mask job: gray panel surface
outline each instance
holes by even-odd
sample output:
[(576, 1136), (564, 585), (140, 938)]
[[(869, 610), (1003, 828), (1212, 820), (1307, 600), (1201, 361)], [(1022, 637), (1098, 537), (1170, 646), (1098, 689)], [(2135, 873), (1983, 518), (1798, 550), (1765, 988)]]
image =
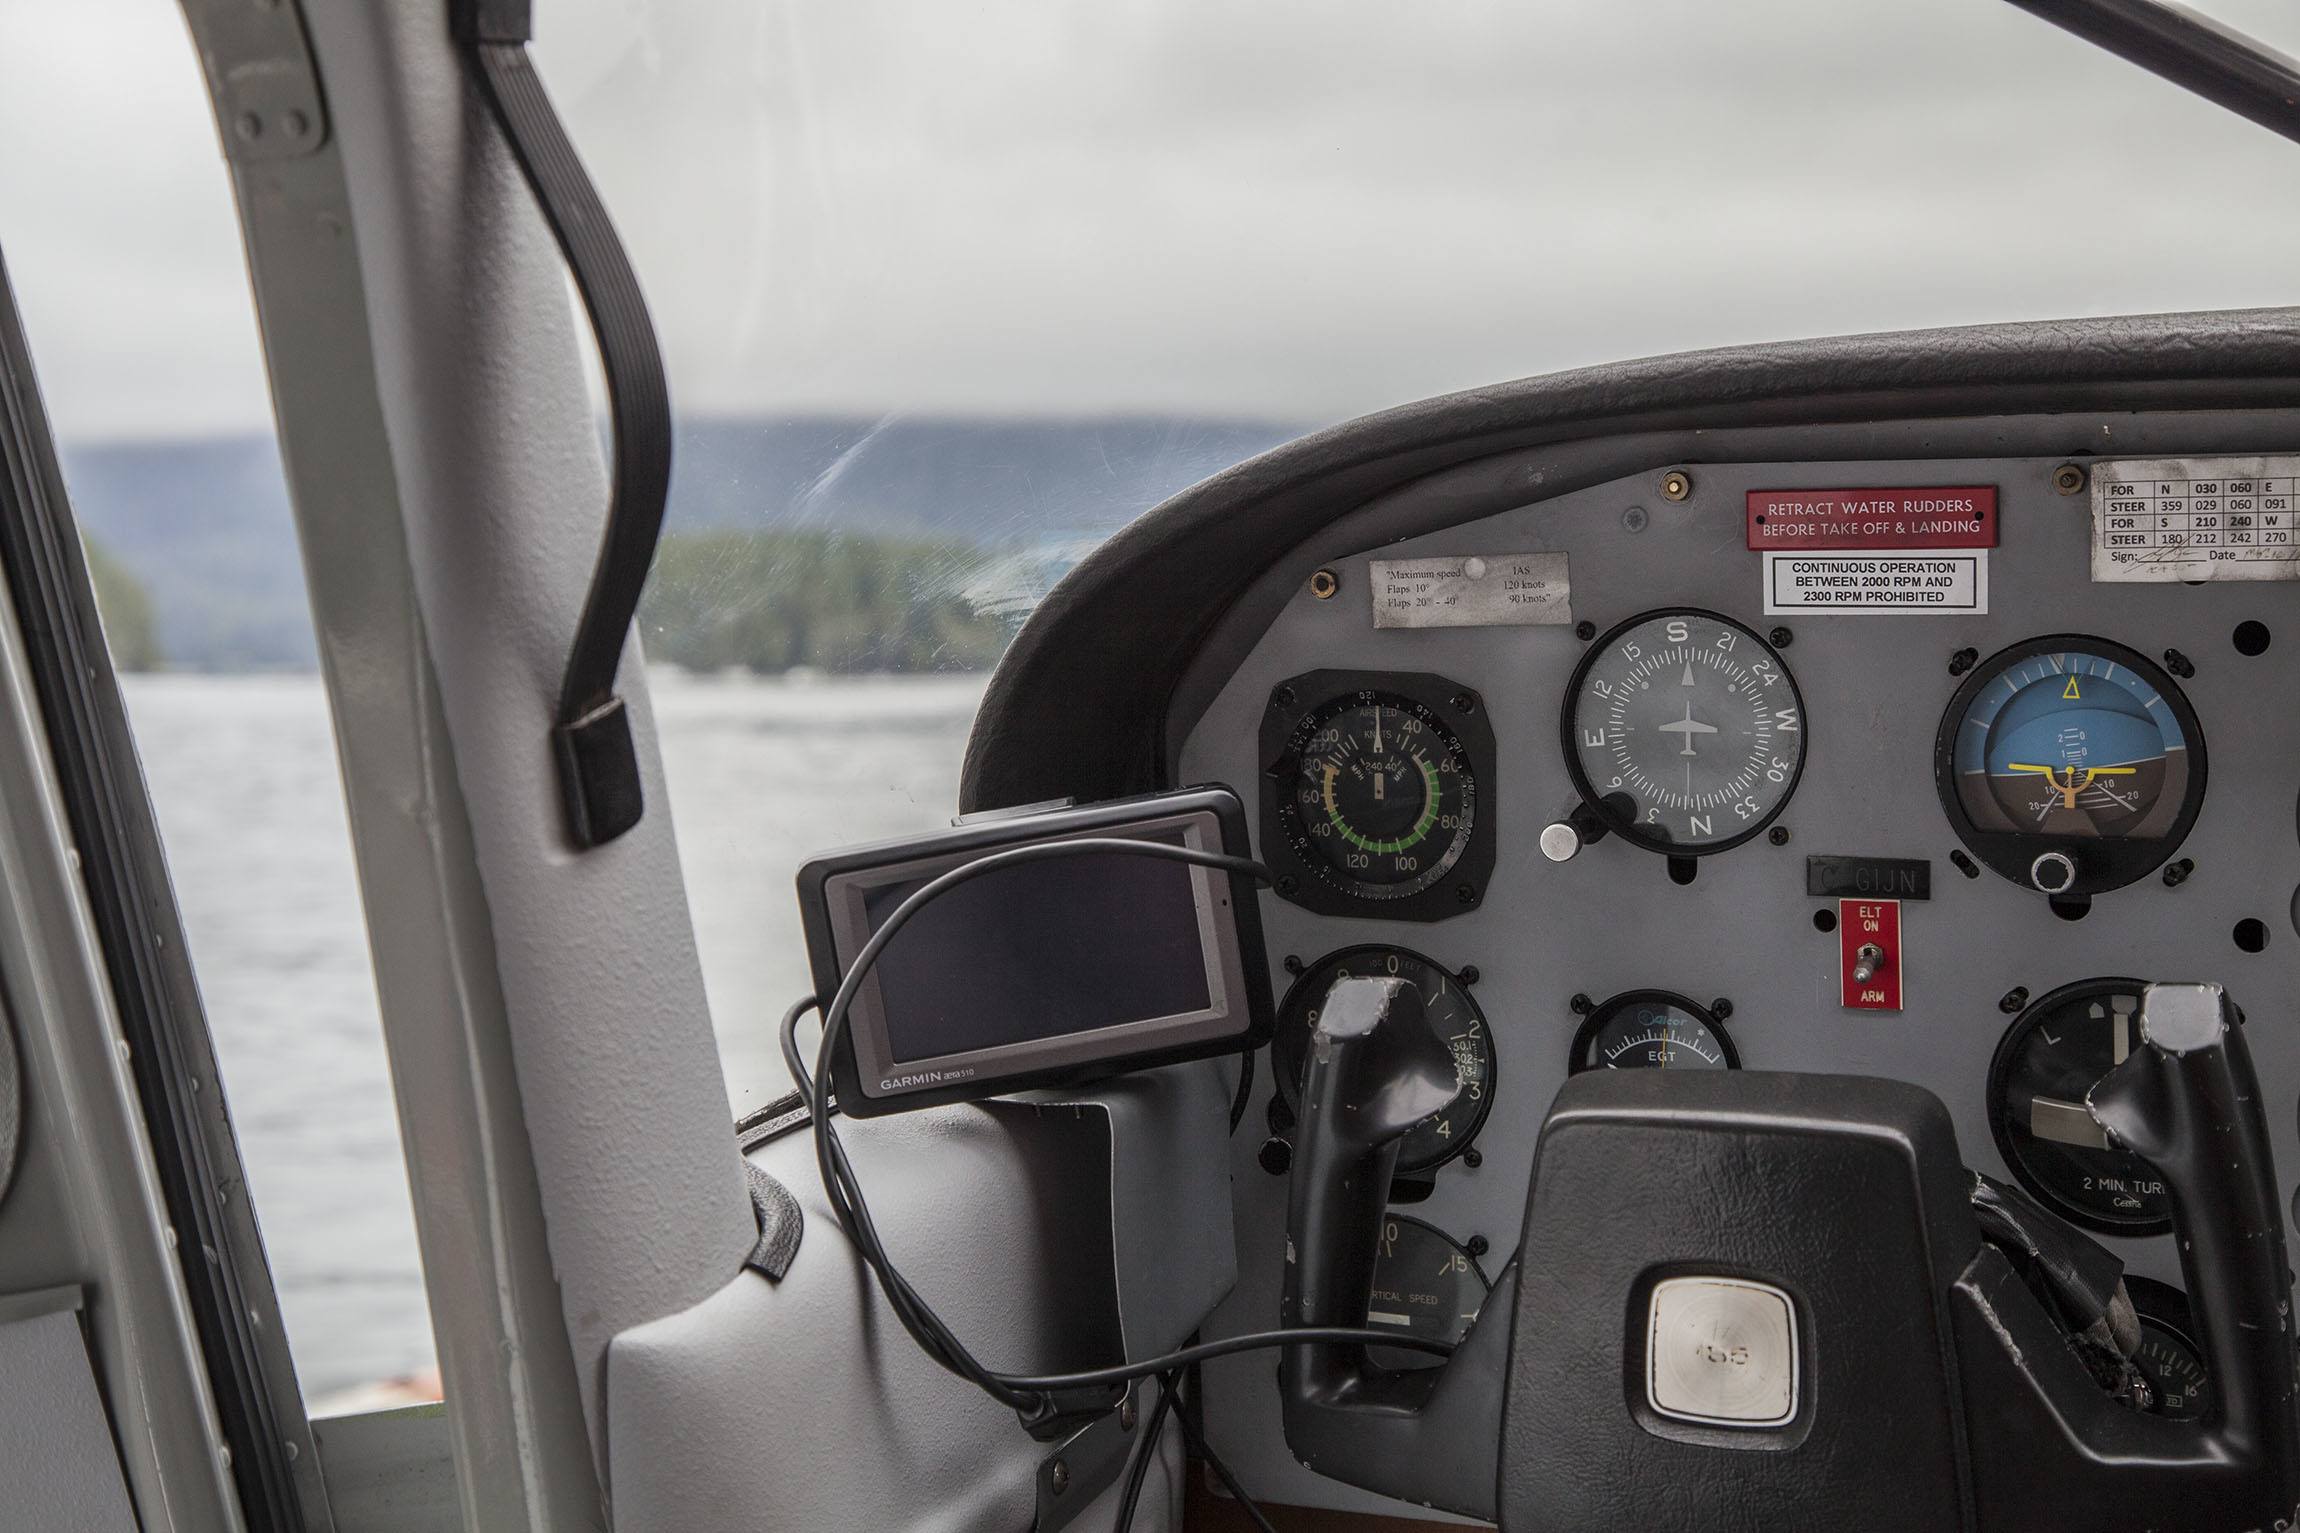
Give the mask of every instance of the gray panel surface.
[[(459, 937), (488, 939), (490, 970), (458, 975), (490, 1011), (499, 1000), (580, 1399), (600, 1458), (605, 1458), (603, 1380), (608, 1340), (623, 1328), (681, 1311), (723, 1287), (756, 1238), (712, 1036), (638, 649), (631, 644), (617, 687), (629, 706), (649, 813), (629, 835), (581, 855), (570, 850), (549, 738), (563, 663), (597, 557), (608, 493), (560, 256), (510, 152), (476, 102), (476, 87), (436, 8), (331, 2), (307, 9), (344, 170), (398, 504), (369, 510), (398, 516), (411, 606), (375, 650), (335, 653), (328, 672), (347, 740), (372, 708), (399, 721), (408, 674), (427, 666), (445, 739), (424, 741), (426, 770), (453, 773), (443, 818), (467, 817), (469, 835), (440, 881), (476, 874), (484, 908), (458, 911)], [(367, 901), (379, 929), (398, 921), (403, 885)], [(355, 798), (390, 764), (346, 755)], [(290, 462), (329, 443), (317, 429), (288, 441)], [(355, 661), (381, 678), (371, 705)]]
[[(1747, 1067), (1884, 1075), (1925, 1085), (1949, 1105), (1968, 1164), (2007, 1175), (1987, 1126), (1983, 1083), (2006, 1022), (1997, 998), (2106, 974), (2221, 981), (2247, 1010), (2282, 1182), (2300, 1170), (2292, 1102), (2300, 1081), (2300, 943), (2290, 915), (2300, 868), (2293, 807), (2300, 780), (2300, 714), (2289, 706), (2300, 665), (2300, 585), (2097, 587), (2088, 580), (2089, 498), (2050, 489), (2056, 458), (1695, 465), (1692, 498), (1668, 504), (1645, 473), (1389, 543), (1372, 527), (1428, 519), (1432, 496), (1405, 510), (1366, 509), (1340, 520), (1271, 579), (1276, 598), (1235, 622), (1268, 623), (1231, 675), (1193, 678), (1212, 700), (1186, 727), (1174, 780), (1259, 787), (1255, 732), (1271, 685), (1317, 667), (1435, 671), (1482, 692), (1497, 739), (1500, 866), (1479, 909), (1434, 926), (1312, 916), (1267, 894), (1263, 909), (1273, 966), (1357, 943), (1398, 942), (1455, 969), (1474, 963), (1498, 1047), (1498, 1098), (1480, 1139), (1482, 1166), (1447, 1165), (1417, 1216), (1506, 1252), (1517, 1240), (1534, 1141), (1578, 1023), (1567, 1001), (1649, 986), (1734, 1002), (1729, 1030)], [(1757, 841), (1704, 862), (1692, 886), (1672, 885), (1661, 858), (1610, 838), (1560, 866), (1540, 857), (1534, 837), (1573, 802), (1558, 739), (1561, 695), (1585, 646), (1565, 627), (1375, 631), (1366, 600), (1364, 559), (1533, 550), (1569, 554), (1574, 614), (1603, 628), (1649, 607), (1706, 606), (1764, 631), (1778, 621), (1794, 633), (1784, 657), (1804, 692), (1810, 740), (1804, 778), (1784, 816), (1788, 846)], [(2211, 781), (2201, 816), (2181, 854), (2196, 859), (2196, 875), (2176, 891), (2153, 878), (2101, 897), (2082, 922), (2057, 920), (2041, 899), (1987, 872), (1968, 882), (1946, 860), (1957, 844), (1937, 802), (1931, 768), (1934, 732), (1955, 684), (1946, 662), (1960, 646), (1987, 654), (2026, 637), (2060, 631), (2096, 634), (2154, 656), (2178, 647), (2198, 666), (2185, 687), (2210, 746)], [(1762, 616), (1759, 556), (1744, 548), (1743, 492), (1754, 488), (1999, 485), (2002, 526), (1986, 616)], [(1907, 1008), (1897, 1015), (1839, 1009), (1836, 938), (1815, 931), (1803, 860), (1816, 852), (1932, 859), (1935, 899), (1904, 906)], [(1284, 1449), (1266, 1359), (1209, 1366), (1209, 1424), (1252, 1490), (1275, 1500), (1327, 1506), (1389, 1506), (1303, 1471)], [(1276, 1323), (1285, 1184), (1255, 1168), (1248, 1134), (1233, 1151), (1242, 1279), (1212, 1330), (1243, 1331)], [(2178, 1280), (2171, 1240), (2108, 1240), (2135, 1272)], [(2269, 624), (2276, 642), (2258, 659), (2237, 654), (2230, 631), (2245, 618)], [(1342, 594), (1319, 603), (1301, 585), (1320, 558), (1343, 575)], [(2152, 419), (2101, 449), (2116, 454), (2138, 439), (2180, 446), (2168, 420)], [(2269, 923), (2266, 952), (2240, 952), (2230, 933), (2244, 917)], [(1505, 459), (1461, 471), (1480, 491), (1510, 471)], [(2218, 448), (2233, 424), (2217, 420), (2196, 433)]]
[(104, 1409), (98, 1397), (77, 1313), (65, 1310), (0, 1325), (0, 1450), (0, 1516), (10, 1528), (72, 1530), (76, 1533), (133, 1533), (136, 1527)]
[(460, 1533), (465, 1527), (447, 1411), (443, 1403), (317, 1419), (312, 1425), (328, 1487), (337, 1533)]
[[(807, 1231), (791, 1271), (774, 1284), (749, 1271), (697, 1307), (617, 1336), (609, 1357), (614, 1527), (621, 1533), (667, 1533), (739, 1523), (760, 1530), (856, 1529), (999, 1533), (1032, 1525), (1037, 1465), (1051, 1450), (1020, 1431), (1014, 1414), (930, 1361), (903, 1330), (842, 1233), (825, 1199), (810, 1133), (792, 1132), (752, 1156), (800, 1200)], [(1081, 1369), (1158, 1355), (1197, 1329), (1234, 1280), (1225, 1153), (1231, 1062), (1201, 1061), (1124, 1078), (1088, 1093), (932, 1109), (840, 1124), (877, 1226), (899, 1267), (979, 1360), (1000, 1371)], [(1165, 1530), (1179, 1517), (1180, 1446), (1170, 1441), (1134, 1527)], [(1110, 1526), (1116, 1490), (1074, 1524), (1084, 1533)]]

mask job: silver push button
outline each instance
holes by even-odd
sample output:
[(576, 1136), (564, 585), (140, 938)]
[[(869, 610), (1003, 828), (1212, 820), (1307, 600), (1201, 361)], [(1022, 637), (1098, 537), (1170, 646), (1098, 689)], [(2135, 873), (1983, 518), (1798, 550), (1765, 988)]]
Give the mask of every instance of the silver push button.
[(2032, 884), (2036, 889), (2049, 895), (2059, 894), (2069, 889), (2075, 881), (2077, 870), (2073, 860), (2064, 853), (2055, 851), (2042, 854), (2032, 861), (2030, 872)]
[(1571, 860), (1581, 849), (1584, 843), (1578, 829), (1567, 820), (1548, 824), (1538, 836), (1538, 845), (1544, 856), (1552, 862), (1561, 863)]
[(1719, 1276), (1666, 1279), (1655, 1286), (1650, 1300), (1647, 1345), (1647, 1400), (1656, 1413), (1681, 1420), (1734, 1427), (1776, 1427), (1794, 1418), (1798, 1403), (1799, 1365), (1793, 1304), (1783, 1291), (1765, 1284)]

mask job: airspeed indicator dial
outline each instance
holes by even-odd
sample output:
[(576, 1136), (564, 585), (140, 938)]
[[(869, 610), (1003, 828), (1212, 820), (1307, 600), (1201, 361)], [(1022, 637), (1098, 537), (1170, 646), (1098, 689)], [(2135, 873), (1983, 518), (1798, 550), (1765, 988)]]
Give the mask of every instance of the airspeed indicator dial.
[(1283, 811), (1289, 838), (1314, 870), (1334, 886), (1360, 899), (1391, 900), (1423, 891), (1445, 876), (1469, 844), (1476, 817), (1476, 783), (1462, 741), (1433, 709), (1404, 695), (1369, 690), (1345, 695), (1306, 714), (1289, 743), (1293, 777)]
[(1577, 790), (1609, 829), (1642, 846), (1673, 856), (1697, 856), (1736, 845), (1763, 830), (1787, 803), (1802, 770), (1805, 738), (1802, 702), (1793, 678), (1776, 652), (1751, 630), (1714, 612), (1683, 610), (1648, 613), (1628, 620), (1594, 642), (1575, 674), (1564, 705), (1563, 731), (1568, 765)]
[(1259, 845), (1277, 898), (1319, 913), (1433, 923), (1476, 910), (1495, 863), (1494, 737), (1477, 689), (1431, 673), (1318, 670), (1273, 685), (1257, 738), (1262, 774)]

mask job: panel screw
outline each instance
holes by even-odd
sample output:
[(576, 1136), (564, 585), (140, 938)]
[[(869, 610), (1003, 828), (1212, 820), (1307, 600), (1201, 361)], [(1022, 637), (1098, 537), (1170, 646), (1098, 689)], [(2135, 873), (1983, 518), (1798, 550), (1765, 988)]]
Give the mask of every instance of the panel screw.
[(2194, 665), (2183, 653), (2176, 649), (2166, 649), (2163, 658), (2166, 669), (2174, 676), (2184, 680), (2193, 678), (2195, 671)]
[(1576, 993), (1569, 1002), (1570, 1009), (1577, 1015), (1586, 1015), (1592, 1010), (1594, 1004), (1589, 996), (1583, 993)]
[(1458, 974), (1459, 982), (1465, 986), (1477, 985), (1482, 975), (1478, 967), (1474, 965), (1465, 965)]
[(1693, 491), (1693, 482), (1689, 474), (1681, 470), (1671, 470), (1664, 474), (1660, 481), (1659, 492), (1666, 501), (1684, 502)]
[(1297, 955), (1288, 954), (1283, 959), (1282, 966), (1288, 974), (1297, 976), (1304, 972), (1305, 965), (1302, 959)]
[(1952, 850), (1949, 854), (1949, 860), (1967, 879), (1976, 879), (1979, 875), (1979, 869), (1971, 857), (1961, 850)]
[(1632, 534), (1641, 533), (1649, 523), (1649, 515), (1643, 507), (1631, 506), (1624, 511), (1621, 518), (1621, 524), (1625, 531)]
[(1948, 672), (1953, 677), (1961, 676), (1968, 672), (1977, 662), (1979, 657), (1976, 648), (1962, 648), (1953, 653), (1948, 663)]
[(1718, 997), (1712, 1001), (1710, 1009), (1715, 1017), (1721, 1021), (1727, 1020), (1733, 1015), (1734, 1009), (1732, 1002), (1728, 999), (1723, 997)]
[(1793, 644), (1793, 632), (1785, 626), (1776, 626), (1769, 630), (1768, 641), (1774, 649), (1785, 649)]
[(1788, 844), (1791, 837), (1788, 828), (1781, 826), (1775, 826), (1768, 832), (1768, 839), (1771, 845), (1778, 847)]
[(1591, 640), (1596, 636), (1597, 631), (1596, 626), (1592, 621), (1583, 620), (1576, 623), (1574, 632), (1577, 639), (1584, 642)]
[(1281, 685), (1272, 692), (1272, 702), (1274, 706), (1283, 708), (1292, 707), (1297, 701), (1297, 694), (1291, 686)]
[(1329, 599), (1335, 595), (1338, 589), (1338, 579), (1332, 570), (1321, 568), (1313, 573), (1308, 583), (1308, 589), (1314, 598), (1322, 601)]
[(2025, 987), (2016, 986), (1999, 999), (1998, 1008), (2001, 1013), (2009, 1015), (2016, 1014), (2028, 1005), (2029, 993)]
[(2063, 463), (2052, 472), (2051, 481), (2056, 491), (2064, 496), (2077, 494), (2085, 488), (2087, 481), (2086, 470), (2075, 463)]
[(1483, 1162), (1482, 1152), (1473, 1146), (1464, 1151), (1462, 1158), (1464, 1166), (1470, 1169), (1476, 1169), (1482, 1166)]
[(1121, 1403), (1119, 1414), (1119, 1423), (1123, 1432), (1131, 1432), (1137, 1424), (1137, 1410), (1134, 1400), (1130, 1397)]
[(1066, 1461), (1057, 1458), (1051, 1466), (1050, 1483), (1053, 1492), (1058, 1496), (1066, 1492), (1070, 1484), (1071, 1476)]
[(1449, 701), (1452, 707), (1458, 712), (1465, 714), (1475, 713), (1478, 705), (1478, 700), (1475, 694), (1465, 691), (1454, 695)]
[(1464, 884), (1456, 886), (1455, 895), (1458, 903), (1466, 906), (1475, 903), (1478, 897), (1478, 892), (1474, 886)]
[(2193, 874), (2195, 865), (2192, 859), (2182, 858), (2167, 865), (2163, 870), (2162, 876), (2164, 885), (2168, 888), (2177, 888)]
[(1299, 881), (1294, 875), (1289, 874), (1280, 876), (1275, 885), (1276, 891), (1282, 895), (1290, 895), (1298, 891)]
[(1466, 1252), (1474, 1258), (1484, 1256), (1490, 1250), (1490, 1244), (1487, 1238), (1480, 1234), (1473, 1234), (1465, 1243)]

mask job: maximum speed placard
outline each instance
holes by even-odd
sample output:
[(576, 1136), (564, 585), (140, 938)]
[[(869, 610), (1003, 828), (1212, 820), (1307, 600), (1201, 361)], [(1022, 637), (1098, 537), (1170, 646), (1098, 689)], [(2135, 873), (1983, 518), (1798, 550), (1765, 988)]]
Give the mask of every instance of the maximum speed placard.
[(2300, 491), (2300, 455), (2106, 461), (2090, 466), (2092, 519), (2091, 578), (2096, 582), (2169, 582), (2300, 579), (2300, 529), (2295, 522), (2296, 491)]

